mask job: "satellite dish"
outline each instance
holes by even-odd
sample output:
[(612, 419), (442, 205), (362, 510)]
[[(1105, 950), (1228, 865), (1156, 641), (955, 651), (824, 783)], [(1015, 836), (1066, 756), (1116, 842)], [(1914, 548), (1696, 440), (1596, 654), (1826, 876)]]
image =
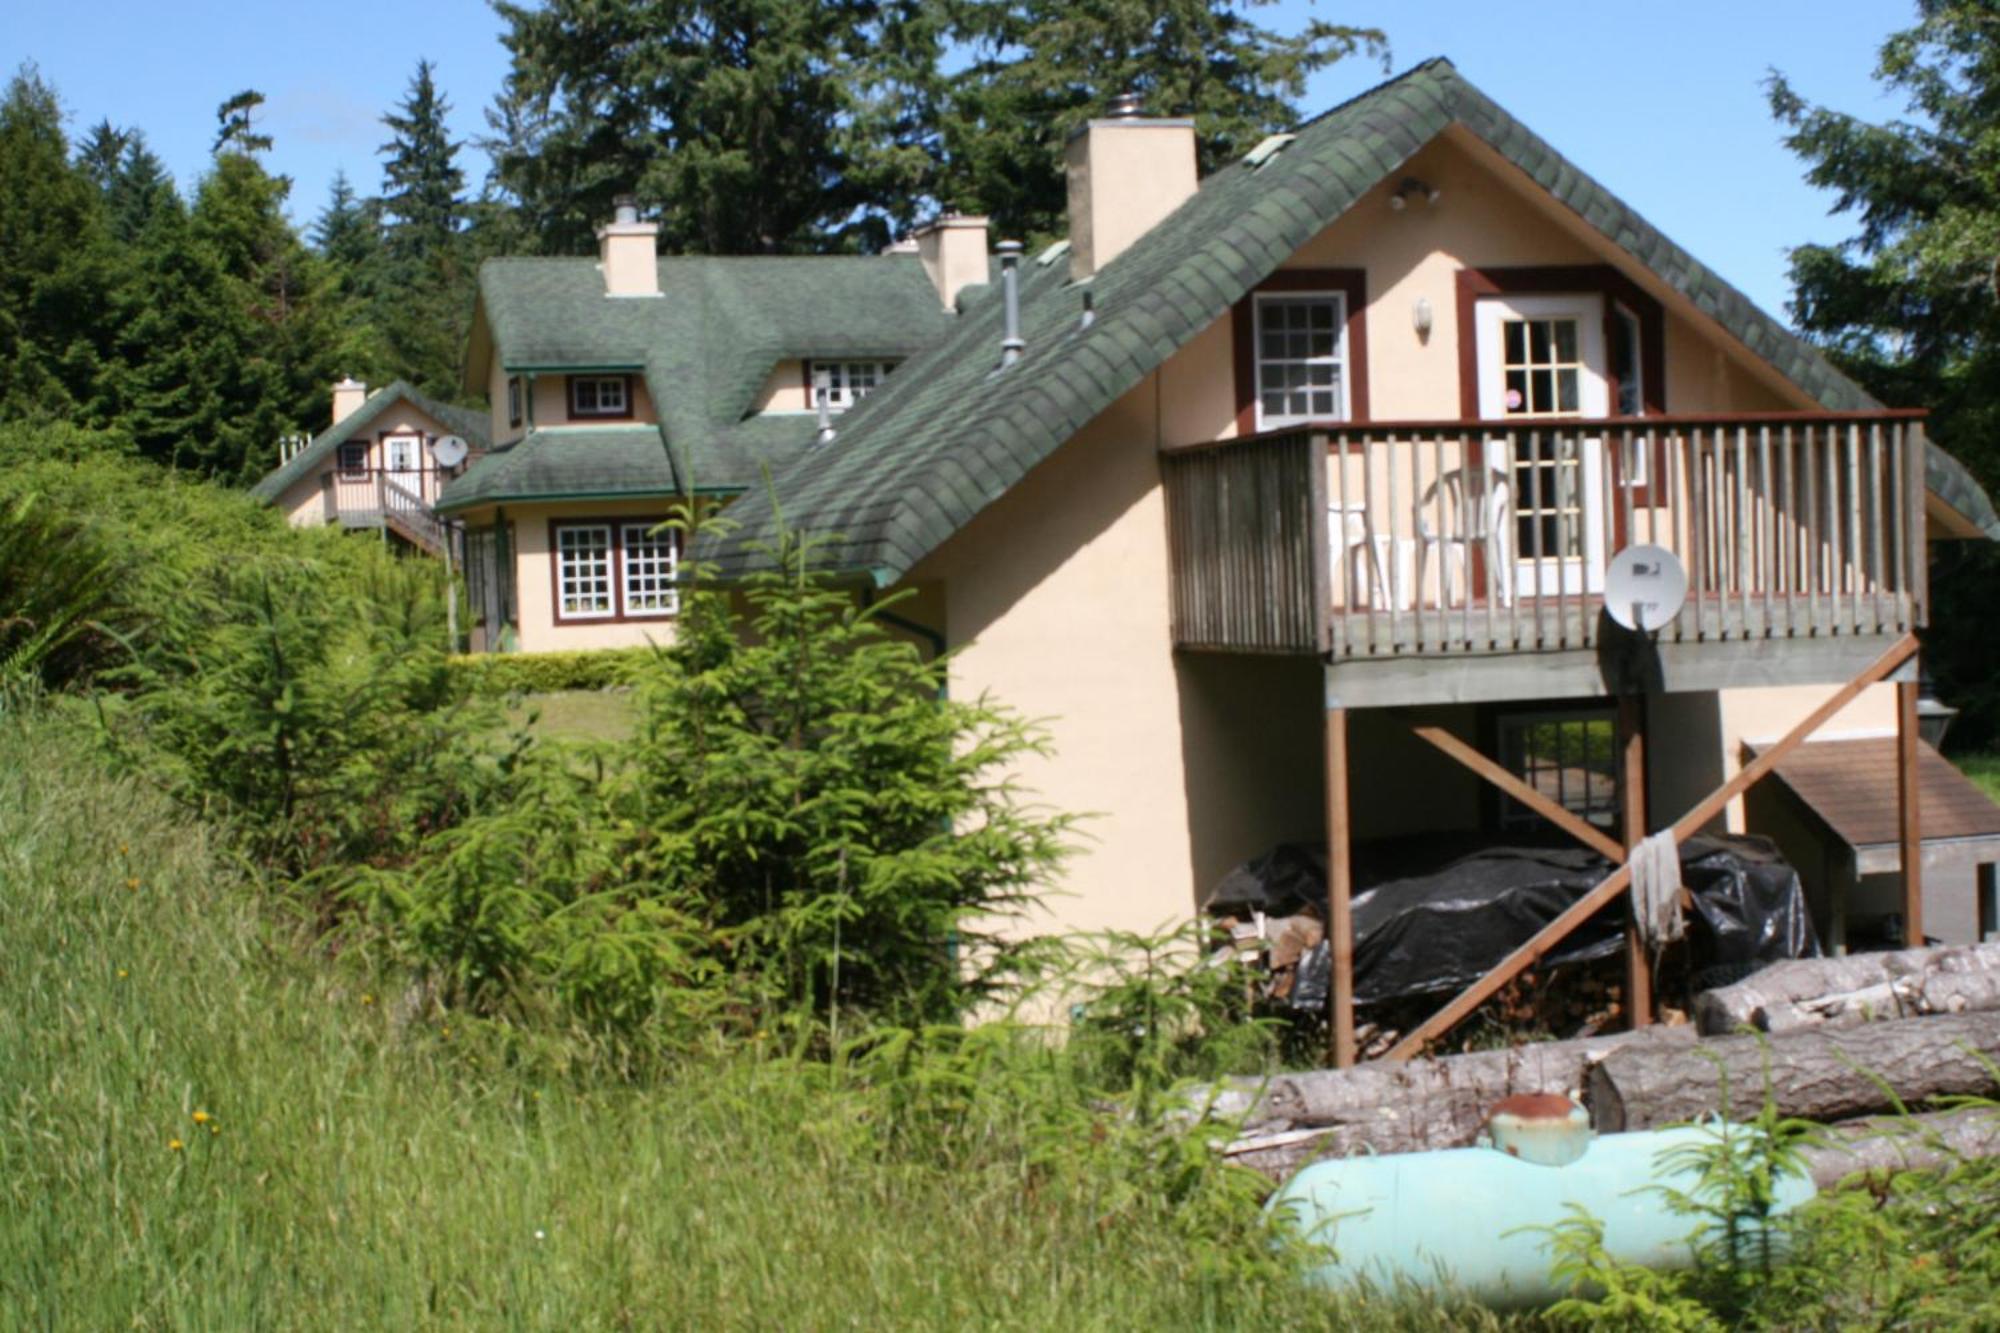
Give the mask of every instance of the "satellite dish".
[(442, 469), (452, 469), (464, 460), (468, 452), (467, 441), (456, 435), (447, 435), (434, 439), (430, 444), (430, 451), (435, 463)]
[(1643, 544), (1624, 547), (1610, 559), (1605, 578), (1605, 605), (1612, 619), (1624, 628), (1641, 632), (1658, 631), (1679, 614), (1685, 602), (1688, 586), (1686, 568), (1673, 552), (1657, 545)]

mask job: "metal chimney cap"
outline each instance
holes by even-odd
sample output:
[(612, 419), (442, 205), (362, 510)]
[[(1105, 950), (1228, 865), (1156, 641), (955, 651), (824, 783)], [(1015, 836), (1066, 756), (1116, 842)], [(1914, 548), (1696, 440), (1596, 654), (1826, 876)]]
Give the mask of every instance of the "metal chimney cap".
[(1143, 116), (1143, 100), (1141, 94), (1135, 90), (1128, 90), (1113, 97), (1109, 104), (1108, 113), (1111, 118), (1120, 119), (1133, 119)]
[(613, 198), (614, 220), (617, 224), (626, 225), (638, 223), (638, 200), (635, 194), (623, 193)]

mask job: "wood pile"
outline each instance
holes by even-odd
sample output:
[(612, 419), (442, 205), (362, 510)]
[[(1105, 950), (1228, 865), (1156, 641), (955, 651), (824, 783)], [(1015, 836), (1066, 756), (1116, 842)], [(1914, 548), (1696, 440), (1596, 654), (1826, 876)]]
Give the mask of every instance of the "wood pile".
[[(1236, 1121), (1239, 1136), (1223, 1149), (1230, 1159), (1280, 1180), (1320, 1157), (1471, 1146), (1495, 1102), (1516, 1094), (1550, 1092), (1572, 1095), (1586, 1106), (1599, 1133), (1651, 1128), (1719, 1113), (1746, 1120), (1770, 1097), (1779, 1114), (1836, 1126), (1814, 1157), (1814, 1176), (1897, 1164), (1932, 1165), (1952, 1150), (2000, 1154), (2000, 1117), (1987, 1113), (1885, 1122), (1869, 1118), (1951, 1097), (2000, 1095), (2000, 997), (2000, 945), (1777, 964), (1739, 984), (1696, 997), (1702, 1032), (1740, 1029), (1757, 1014), (1785, 1016), (1778, 1025), (1747, 1035), (1703, 1036), (1688, 1024), (1417, 1060), (1226, 1081), (1201, 1091), (1197, 1103), (1207, 1115)], [(1895, 1003), (1849, 999), (1882, 986), (1892, 989)]]

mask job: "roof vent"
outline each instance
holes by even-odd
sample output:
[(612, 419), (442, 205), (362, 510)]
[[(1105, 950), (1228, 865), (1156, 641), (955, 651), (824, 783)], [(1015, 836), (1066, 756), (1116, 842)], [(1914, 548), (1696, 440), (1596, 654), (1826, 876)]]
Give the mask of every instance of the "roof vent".
[(819, 446), (830, 445), (836, 437), (836, 430), (832, 422), (829, 373), (823, 368), (815, 368), (813, 392), (817, 415), (817, 426), (815, 434), (815, 444)]
[(1019, 273), (1018, 268), (1023, 249), (1020, 241), (1001, 241), (996, 248), (1001, 261), (1004, 302), (1004, 329), (1001, 364), (1003, 368), (1010, 366), (1020, 359), (1025, 346), (1020, 329)]
[(1141, 95), (1137, 91), (1129, 90), (1115, 96), (1109, 103), (1108, 116), (1115, 119), (1135, 119), (1143, 116), (1143, 103)]

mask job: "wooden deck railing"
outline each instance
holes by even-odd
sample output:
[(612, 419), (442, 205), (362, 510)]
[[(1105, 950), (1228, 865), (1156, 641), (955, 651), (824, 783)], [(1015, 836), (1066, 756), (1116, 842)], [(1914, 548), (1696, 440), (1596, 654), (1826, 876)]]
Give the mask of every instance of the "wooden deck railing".
[(385, 488), (394, 486), (428, 506), (435, 503), (446, 478), (434, 466), (411, 470), (386, 470), (382, 469), (336, 470), (324, 474), (321, 481), (324, 521), (352, 526), (379, 526), (391, 504)]
[(1659, 633), (1668, 642), (1901, 633), (1925, 622), (1924, 441), (1919, 414), (1887, 412), (1373, 424), (1292, 430), (1166, 451), (1162, 460), (1169, 516), (1175, 642), (1185, 647), (1346, 657), (1544, 651), (1595, 646), (1607, 560), (1625, 545), (1651, 544), (1673, 551), (1689, 574), (1685, 610)]

